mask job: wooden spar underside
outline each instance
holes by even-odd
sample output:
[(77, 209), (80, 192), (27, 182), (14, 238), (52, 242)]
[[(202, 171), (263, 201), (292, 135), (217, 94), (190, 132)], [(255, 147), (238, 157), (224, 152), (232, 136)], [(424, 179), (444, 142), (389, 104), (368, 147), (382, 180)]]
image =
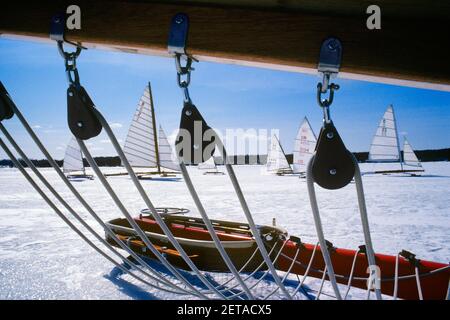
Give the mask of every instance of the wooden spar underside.
[(81, 42), (89, 47), (100, 47), (136, 53), (166, 55), (167, 41), (170, 21), (174, 14), (185, 11), (190, 17), (190, 28), (188, 44), (188, 51), (202, 60), (258, 66), (314, 74), (317, 66), (319, 48), (323, 40), (331, 35), (337, 37), (342, 41), (344, 50), (340, 77), (347, 78), (450, 91), (450, 64), (448, 59), (449, 45), (449, 30), (446, 18), (450, 5), (445, 1), (392, 0), (377, 1), (382, 11), (381, 30), (367, 30), (366, 25), (366, 8), (373, 2), (352, 0), (332, 1), (293, 0), (289, 1), (261, 0), (228, 1), (222, 0), (172, 1), (161, 3), (150, 1), (57, 1), (46, 0), (31, 2), (17, 0), (3, 3), (0, 12), (0, 34), (48, 39), (50, 19), (57, 12), (65, 11), (67, 5), (77, 3), (81, 8), (82, 30), (68, 31), (67, 39)]

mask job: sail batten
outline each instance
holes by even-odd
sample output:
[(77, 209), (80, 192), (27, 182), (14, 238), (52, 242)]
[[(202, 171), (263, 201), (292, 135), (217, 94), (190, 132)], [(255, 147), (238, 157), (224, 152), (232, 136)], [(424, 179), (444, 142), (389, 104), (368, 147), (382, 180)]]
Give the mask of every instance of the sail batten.
[(292, 170), (287, 160), (286, 156), (276, 135), (273, 135), (271, 139), (270, 149), (269, 150), (267, 159), (266, 168), (267, 172), (272, 172), (276, 173), (285, 170)]
[(157, 166), (156, 147), (153, 120), (154, 115), (153, 114), (151, 104), (152, 104), (150, 92), (150, 87), (147, 85), (141, 97), (132, 120), (125, 142), (123, 150), (132, 167), (153, 167)]
[(314, 152), (317, 141), (317, 139), (309, 122), (306, 116), (299, 128), (294, 144), (293, 157), (293, 169), (294, 173), (299, 173), (306, 172), (306, 167), (311, 157)]
[(392, 105), (390, 105), (385, 112), (378, 126), (375, 134), (372, 141), (369, 153), (369, 161), (374, 162), (400, 162), (401, 160), (400, 150), (398, 140), (398, 135), (395, 118), (394, 110)]
[(72, 137), (66, 149), (63, 164), (63, 171), (64, 173), (68, 173), (80, 171), (84, 171), (85, 170), (83, 162), (82, 153), (77, 141), (76, 141), (75, 137)]

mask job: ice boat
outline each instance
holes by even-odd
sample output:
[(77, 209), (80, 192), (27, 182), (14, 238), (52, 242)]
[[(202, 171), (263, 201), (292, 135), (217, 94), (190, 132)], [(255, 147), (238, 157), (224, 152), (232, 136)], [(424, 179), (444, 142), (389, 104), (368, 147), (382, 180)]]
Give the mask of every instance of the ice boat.
[(212, 156), (206, 161), (198, 164), (197, 168), (200, 170), (204, 171), (203, 174), (204, 175), (224, 175), (225, 173), (221, 171), (219, 171), (215, 162), (214, 156)]
[[(139, 179), (152, 179), (159, 180), (161, 179), (154, 176), (169, 177), (172, 181), (180, 169), (178, 162), (174, 161), (173, 151), (169, 143), (166, 134), (160, 124), (158, 131), (156, 125), (156, 119), (150, 83), (145, 87), (144, 92), (140, 99), (127, 134), (123, 149), (125, 155), (133, 168), (134, 168)], [(107, 174), (107, 176), (122, 175), (127, 174), (125, 173)]]
[(83, 161), (83, 156), (80, 148), (75, 138), (76, 137), (72, 137), (67, 147), (65, 152), (65, 156), (63, 162), (63, 172), (66, 174), (67, 178), (73, 181), (78, 180), (92, 180), (94, 179), (93, 175), (86, 174), (86, 170)]
[(293, 170), (289, 164), (283, 149), (279, 140), (276, 135), (272, 135), (270, 147), (267, 158), (266, 166), (265, 169), (267, 173), (275, 174), (280, 175), (293, 174)]
[(384, 114), (378, 126), (370, 147), (368, 162), (377, 163), (379, 168), (369, 173), (382, 174), (407, 173), (414, 175), (424, 171), (409, 142), (405, 139), (403, 149), (403, 157), (400, 148), (399, 136), (396, 119), (393, 106), (389, 105)]
[(316, 148), (317, 138), (306, 116), (305, 116), (298, 130), (294, 145), (293, 154), (293, 172), (298, 174), (305, 177), (306, 171), (306, 167), (314, 152), (315, 146)]

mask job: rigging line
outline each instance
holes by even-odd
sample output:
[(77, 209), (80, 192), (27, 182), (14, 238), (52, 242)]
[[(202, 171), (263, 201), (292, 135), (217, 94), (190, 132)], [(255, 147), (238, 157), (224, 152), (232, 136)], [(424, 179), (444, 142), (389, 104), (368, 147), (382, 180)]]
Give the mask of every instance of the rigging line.
[(398, 284), (399, 266), (399, 254), (396, 255), (395, 263), (395, 267), (394, 282), (393, 299), (393, 300), (397, 300), (398, 290)]
[(183, 248), (175, 238), (170, 230), (164, 222), (160, 215), (156, 210), (135, 174), (131, 166), (118, 143), (116, 138), (109, 125), (101, 113), (97, 109), (93, 109), (93, 111), (97, 117), (102, 126), (105, 130), (123, 164), (127, 170), (136, 188), (158, 224), (170, 241), (174, 246), (194, 273), (198, 276), (199, 280), (221, 298), (226, 299), (226, 297), (217, 290), (211, 283), (200, 271), (188, 256)]
[[(300, 253), (300, 247), (298, 247), (294, 256), (293, 260), (290, 265), (288, 269), (282, 279), (283, 284), (284, 282), (287, 278), (291, 272), (292, 269), (295, 264), (294, 262), (295, 262), (297, 258), (299, 253)], [(279, 290), (279, 287), (277, 287), (269, 294), (265, 297), (264, 296), (263, 300), (266, 300), (274, 294)]]
[[(238, 272), (241, 273), (253, 259), (258, 251), (259, 251), (257, 247), (256, 247), (249, 259), (246, 262), (239, 270)], [(223, 287), (233, 280), (235, 279), (231, 278), (229, 279), (220, 286), (224, 286)]]
[[(270, 270), (265, 270), (263, 274), (250, 288), (251, 289), (255, 288), (265, 277), (269, 274)], [(277, 261), (286, 243), (287, 242), (283, 242), (283, 243), (275, 258), (274, 259), (274, 264)], [(230, 296), (232, 297), (239, 296), (243, 294), (241, 293), (237, 293), (237, 294)], [(261, 266), (264, 265), (264, 262), (262, 262)], [(248, 276), (247, 279), (249, 278)], [(277, 275), (278, 277), (278, 274)]]
[(329, 279), (331, 283), (337, 299), (340, 300), (342, 299), (339, 289), (337, 285), (336, 279), (330, 255), (326, 242), (324, 235), (323, 229), (316, 197), (315, 193), (313, 173), (312, 172), (312, 165), (315, 159), (316, 153), (314, 153), (307, 165), (307, 170), (306, 177), (309, 197), (315, 225), (316, 229), (317, 236), (318, 236), (322, 254), (325, 262), (326, 267), (324, 271), (328, 269)]
[(122, 265), (113, 259), (99, 248), (88, 238), (66, 217), (62, 213), (46, 195), (26, 171), (24, 168), (11, 152), (7, 146), (4, 143), (2, 139), (0, 139), (0, 145), (11, 160), (18, 169), (36, 191), (64, 222), (76, 233), (90, 246), (101, 255), (125, 273), (129, 274), (133, 278), (146, 284), (153, 288), (156, 286), (149, 282), (137, 276)]
[(229, 269), (233, 274), (238, 282), (245, 292), (249, 299), (254, 299), (254, 297), (250, 290), (243, 280), (241, 276), (225, 250), (204, 208), (187, 171), (185, 164), (180, 157), (178, 158), (181, 172), (185, 181), (185, 183), (198, 210), (209, 233), (211, 237), (214, 242), (216, 247), (225, 263)]
[[(307, 266), (304, 274), (303, 275), (302, 280), (293, 292), (293, 296), (302, 288), (303, 284), (307, 277), (311, 268), (319, 243), (316, 243), (313, 249), (313, 251), (311, 255), (311, 257)], [(293, 260), (296, 262), (298, 261)]]
[[(450, 265), (448, 266), (442, 267), (438, 269), (436, 269), (423, 273), (419, 274), (421, 278), (434, 275), (434, 274), (445, 271), (449, 269), (450, 269)], [(398, 279), (402, 281), (415, 278), (415, 274), (411, 274), (409, 275), (399, 276)], [(396, 277), (390, 277), (386, 278), (381, 278), (380, 281), (383, 282), (394, 281)], [(340, 279), (348, 281), (349, 277), (344, 275), (336, 274), (335, 276)], [(358, 281), (367, 281), (368, 277), (353, 277), (353, 280)], [(296, 264), (304, 268), (308, 266), (298, 261), (295, 261), (295, 265)], [(324, 271), (321, 269), (311, 268), (311, 272), (312, 271), (319, 273), (321, 273)], [(292, 259), (291, 257), (284, 254), (282, 254), (283, 257), (287, 259)]]
[[(51, 185), (39, 171), (22, 150), (9, 133), (4, 126), (0, 122), (0, 128), (4, 135), (14, 148), (18, 152), (20, 156), (45, 186), (56, 198), (90, 233), (94, 235), (95, 238), (127, 264), (141, 272), (150, 278), (155, 281), (160, 282), (158, 279), (152, 276), (140, 268), (132, 262), (118, 252), (84, 221), (75, 211), (60, 195)], [(100, 224), (108, 234), (108, 228), (111, 234), (115, 237), (114, 233), (103, 223)], [(117, 238), (117, 243), (122, 246), (126, 246)], [(145, 266), (146, 264), (143, 260), (139, 261)]]
[(419, 300), (423, 300), (423, 295), (420, 280), (419, 270), (418, 266), (415, 266), (415, 276), (417, 285), (418, 295), (419, 296)]
[[(40, 140), (35, 133), (18, 108), (14, 104), (12, 107), (15, 114), (25, 129), (39, 149), (44, 155), (47, 160), (63, 181), (70, 191), (74, 194), (77, 199), (85, 208), (100, 224), (104, 222), (97, 216), (95, 212), (84, 199), (81, 195), (67, 178), (60, 168), (56, 162), (51, 156)], [(167, 279), (163, 278), (159, 273), (155, 271), (151, 268), (145, 263), (149, 270), (159, 277), (160, 277), (162, 281), (166, 283), (170, 283)]]
[(325, 280), (327, 273), (327, 266), (325, 266), (321, 280), (321, 283), (315, 300), (321, 300), (319, 299), (322, 292)]
[(77, 139), (78, 142), (82, 150), (85, 155), (87, 160), (91, 167), (110, 196), (113, 200), (116, 205), (139, 236), (143, 242), (147, 247), (158, 259), (176, 278), (184, 283), (191, 289), (195, 292), (192, 293), (206, 299), (208, 298), (196, 288), (170, 264), (164, 256), (158, 252), (158, 251), (153, 245), (149, 238), (145, 234), (139, 226), (134, 220), (128, 212), (112, 188), (95, 162), (86, 146), (82, 140)]
[(344, 295), (344, 300), (347, 300), (347, 297), (351, 288), (352, 281), (357, 258), (359, 253), (359, 251), (355, 251), (355, 253), (353, 259), (350, 273), (348, 282), (346, 291)]
[(247, 220), (261, 254), (273, 277), (278, 286), (280, 287), (284, 295), (290, 300), (293, 298), (291, 296), (280, 279), (272, 262), (262, 241), (260, 233), (254, 221), (251, 213), (236, 176), (233, 167), (229, 162), (225, 148), (222, 141), (219, 136), (216, 135), (217, 139), (217, 145), (222, 153), (222, 157), (225, 162), (225, 166), (234, 189)]
[[(358, 203), (365, 242), (366, 248), (366, 253), (368, 261), (370, 266), (376, 266), (376, 262), (375, 257), (371, 236), (366, 205), (365, 200), (364, 191), (360, 169), (357, 161), (355, 156), (351, 152), (351, 154), (355, 169), (354, 176), (355, 184), (357, 192)], [(375, 292), (377, 300), (382, 300), (381, 292), (380, 288), (375, 288)]]
[[(246, 281), (253, 277), (256, 273), (257, 272), (264, 266), (265, 262), (263, 260), (249, 275), (248, 274), (244, 280), (245, 281)], [(228, 291), (232, 290), (238, 286), (238, 284), (236, 284), (225, 290)], [(274, 245), (269, 252), (269, 256), (272, 254), (276, 246), (277, 245)], [(256, 246), (256, 252), (260, 251), (259, 250), (258, 246), (257, 248)], [(242, 293), (239, 293), (235, 295), (238, 296), (242, 295)], [(250, 288), (252, 289), (254, 286)], [(240, 273), (242, 270), (241, 268)], [(225, 291), (224, 289), (223, 291)], [(281, 249), (280, 250), (281, 252)]]

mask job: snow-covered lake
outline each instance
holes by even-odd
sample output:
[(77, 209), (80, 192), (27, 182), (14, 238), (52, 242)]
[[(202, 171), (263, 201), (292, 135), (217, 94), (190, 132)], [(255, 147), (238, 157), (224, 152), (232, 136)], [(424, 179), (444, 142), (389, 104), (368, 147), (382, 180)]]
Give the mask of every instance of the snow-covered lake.
[[(177, 298), (142, 286), (128, 276), (117, 275), (114, 266), (96, 253), (65, 225), (32, 188), (16, 169), (1, 168), (0, 173), (0, 299), (154, 299)], [(413, 252), (421, 259), (448, 262), (450, 257), (450, 163), (446, 162), (423, 163), (426, 172), (422, 177), (390, 176), (363, 176), (374, 247), (377, 252), (395, 254), (404, 248)], [(259, 224), (271, 224), (274, 217), (278, 225), (284, 227), (292, 234), (301, 237), (304, 242), (317, 242), (305, 181), (293, 176), (274, 176), (261, 174), (261, 166), (236, 166), (236, 172), (255, 220)], [(356, 249), (363, 241), (354, 183), (341, 190), (331, 191), (318, 188), (317, 194), (320, 205), (326, 238), (336, 246)], [(246, 220), (227, 176), (205, 176), (195, 168), (190, 168), (191, 175), (206, 209), (210, 217), (238, 221)], [(183, 180), (177, 181), (141, 181), (155, 206), (182, 207), (190, 209), (192, 215), (198, 215)], [(99, 181), (76, 182), (76, 187), (105, 221), (121, 215)], [(127, 176), (108, 178), (131, 213), (136, 216), (145, 206)], [(51, 169), (43, 169), (44, 174), (90, 224), (103, 235), (102, 230), (74, 199)], [(361, 170), (371, 170), (364, 163)], [(103, 168), (110, 172), (119, 169)]]

